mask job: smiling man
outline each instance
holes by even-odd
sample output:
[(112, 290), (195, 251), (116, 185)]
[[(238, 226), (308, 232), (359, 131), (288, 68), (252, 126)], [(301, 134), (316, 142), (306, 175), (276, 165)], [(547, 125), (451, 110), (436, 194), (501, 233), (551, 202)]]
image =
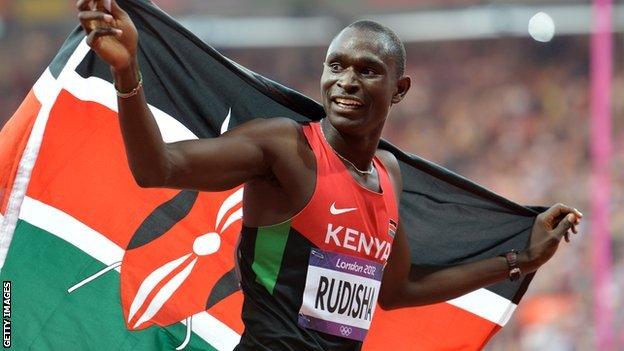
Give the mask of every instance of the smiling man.
[(242, 317), (246, 327), (237, 350), (357, 350), (361, 348), (378, 304), (383, 308), (423, 305), (447, 300), (505, 279), (515, 280), (522, 274), (533, 272), (553, 256), (562, 237), (568, 238), (569, 229), (574, 233), (582, 215), (573, 208), (559, 204), (538, 216), (532, 231), (529, 248), (522, 252), (501, 252), (501, 256), (447, 268), (426, 274), (411, 272), (406, 230), (417, 232), (418, 228), (403, 228), (398, 214), (398, 201), (402, 186), (398, 162), (391, 153), (377, 149), (385, 121), (392, 105), (400, 102), (410, 88), (410, 78), (404, 74), (405, 52), (403, 45), (391, 30), (371, 21), (355, 22), (341, 31), (332, 41), (328, 49), (321, 78), (321, 91), (326, 117), (320, 122), (300, 124), (284, 117), (250, 121), (215, 138), (166, 144), (146, 103), (136, 56), (138, 36), (129, 16), (113, 1), (110, 10), (106, 10), (102, 1), (79, 0), (78, 5), (80, 22), (88, 35), (88, 44), (111, 68), (118, 92), (119, 119), (129, 164), (137, 183), (142, 186), (218, 191), (244, 184), (243, 228), (237, 254), (244, 300)]

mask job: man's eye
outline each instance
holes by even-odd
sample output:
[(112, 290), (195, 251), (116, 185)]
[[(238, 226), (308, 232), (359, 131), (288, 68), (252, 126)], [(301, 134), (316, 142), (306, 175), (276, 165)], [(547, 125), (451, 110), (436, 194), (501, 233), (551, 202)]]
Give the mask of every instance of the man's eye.
[(372, 75), (376, 75), (377, 73), (374, 69), (370, 68), (365, 68), (362, 70), (362, 74), (365, 75), (369, 76)]
[(342, 66), (338, 63), (333, 63), (329, 64), (329, 67), (332, 72), (339, 72), (342, 68)]

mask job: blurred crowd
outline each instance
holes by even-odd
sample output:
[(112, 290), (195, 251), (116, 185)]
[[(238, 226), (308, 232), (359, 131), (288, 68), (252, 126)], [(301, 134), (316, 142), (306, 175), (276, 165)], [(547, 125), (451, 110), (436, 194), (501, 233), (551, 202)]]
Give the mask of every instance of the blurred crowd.
[[(540, 270), (515, 316), (504, 330), (494, 337), (487, 349), (512, 351), (527, 350), (594, 350), (591, 254), (591, 189), (589, 70), (589, 38), (584, 36), (556, 37), (550, 44), (538, 43), (526, 38), (418, 43), (407, 44), (408, 58), (407, 72), (412, 78), (412, 88), (405, 100), (393, 108), (384, 133), (385, 138), (405, 150), (422, 156), (453, 170), (518, 203), (536, 205), (548, 205), (561, 201), (579, 208), (585, 215), (580, 234), (562, 248), (551, 262)], [(9, 118), (56, 52), (75, 23), (70, 19), (65, 23), (44, 27), (6, 21), (0, 40), (0, 126)], [(613, 154), (611, 178), (611, 228), (613, 251), (613, 312), (624, 310), (624, 226), (624, 144), (624, 39), (620, 34), (615, 41), (613, 95)], [(222, 51), (228, 56), (243, 65), (318, 100), (320, 75), (325, 48), (272, 48), (264, 49)], [(614, 327), (619, 348), (624, 350), (624, 315), (616, 313)]]

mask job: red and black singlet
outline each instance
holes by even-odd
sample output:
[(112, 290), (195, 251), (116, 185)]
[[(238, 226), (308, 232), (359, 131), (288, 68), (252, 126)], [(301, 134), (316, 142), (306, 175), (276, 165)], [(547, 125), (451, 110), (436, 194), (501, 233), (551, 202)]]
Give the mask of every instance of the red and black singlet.
[(394, 191), (387, 170), (376, 156), (372, 161), (379, 177), (380, 192), (371, 191), (356, 182), (322, 135), (319, 121), (302, 126), (305, 136), (315, 155), (317, 172), (316, 186), (309, 202), (301, 211), (289, 220), (278, 224), (257, 228), (243, 227), (237, 254), (244, 296), (242, 316), (245, 327), (238, 350), (360, 350), (375, 309), (384, 266), (389, 256), (398, 220), (398, 213)]

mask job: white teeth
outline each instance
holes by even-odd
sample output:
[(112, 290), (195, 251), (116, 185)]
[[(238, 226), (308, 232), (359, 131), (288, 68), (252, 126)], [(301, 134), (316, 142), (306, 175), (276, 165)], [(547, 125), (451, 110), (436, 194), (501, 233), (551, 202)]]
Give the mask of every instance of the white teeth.
[(352, 107), (358, 107), (362, 105), (360, 102), (354, 100), (341, 98), (336, 98), (335, 101), (337, 103), (340, 105)]

